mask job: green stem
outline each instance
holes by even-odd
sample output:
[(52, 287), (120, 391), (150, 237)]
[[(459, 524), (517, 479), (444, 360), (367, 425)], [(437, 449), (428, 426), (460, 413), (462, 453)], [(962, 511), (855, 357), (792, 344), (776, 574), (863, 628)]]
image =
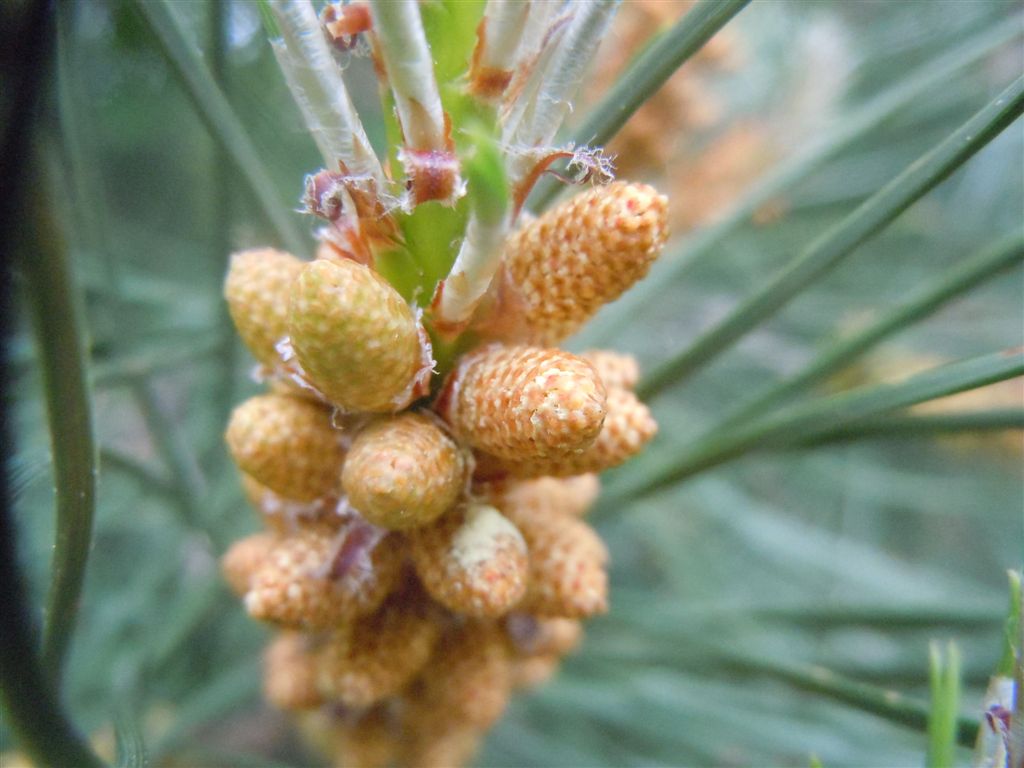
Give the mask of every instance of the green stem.
[(626, 499), (634, 500), (760, 448), (787, 446), (798, 440), (810, 440), (857, 423), (861, 420), (926, 401), (953, 394), (1024, 374), (1024, 352), (1003, 352), (971, 359), (927, 371), (899, 384), (867, 387), (793, 406), (714, 437), (696, 446), (679, 458), (664, 462), (639, 478), (637, 482), (600, 501), (603, 508), (612, 508)]
[(1024, 111), (1024, 77), (1021, 77), (936, 147), (920, 158), (836, 225), (825, 232), (754, 295), (745, 300), (722, 321), (702, 334), (690, 347), (659, 366), (639, 386), (637, 392), (642, 399), (651, 398), (690, 375), (728, 349), (748, 332), (773, 315), (807, 287), (826, 275), (862, 244), (890, 224), (904, 211), (945, 179), (997, 136)]
[(20, 265), (26, 278), (28, 304), (32, 315), (47, 407), (56, 489), (56, 532), (50, 590), (47, 602), (43, 655), (44, 666), (58, 679), (74, 626), (90, 544), (95, 502), (96, 451), (88, 381), (86, 345), (79, 304), (65, 249), (46, 201), (37, 193), (32, 228), (39, 239), (30, 255), (24, 250)]
[(775, 404), (823, 380), (886, 338), (933, 313), (953, 299), (972, 289), (984, 281), (1024, 260), (1024, 236), (1015, 234), (985, 249), (946, 273), (907, 302), (897, 307), (866, 328), (847, 339), (839, 341), (823, 353), (802, 371), (728, 414), (713, 430), (717, 432), (757, 416)]
[(67, 718), (60, 705), (54, 686), (54, 679), (45, 673), (36, 654), (34, 640), (29, 629), (32, 625), (25, 598), (21, 575), (18, 571), (14, 532), (9, 508), (0, 509), (0, 599), (4, 603), (0, 615), (0, 702), (3, 708), (5, 722), (19, 739), (21, 746), (39, 765), (97, 767), (102, 764)]
[[(25, 295), (34, 323), (48, 413), (56, 493), (56, 533), (42, 655), (37, 654), (33, 625), (19, 569), (11, 507), (0, 504), (0, 709), (26, 752), (43, 765), (97, 766), (101, 764), (69, 721), (60, 704), (61, 671), (75, 621), (91, 537), (95, 487), (95, 457), (84, 339), (79, 321), (77, 301), (65, 253), (51, 209), (44, 198), (47, 181), (39, 171), (36, 139), (40, 126), (36, 116), (52, 53), (54, 13), (46, 2), (25, 3), (6, 16), (3, 40), (10, 60), (20, 64), (5, 83), (9, 119), (0, 133), (0, 176), (4, 181), (4, 194), (0, 200), (0, 235), (25, 277)], [(5, 271), (0, 300), (5, 309), (12, 305), (10, 274)], [(0, 417), (0, 442), (9, 447), (7, 413)]]
[[(945, 660), (937, 644), (933, 643), (930, 648), (929, 669), (931, 704), (927, 722), (928, 747), (925, 765), (929, 768), (951, 768), (955, 765), (956, 747), (958, 736), (958, 712), (960, 700), (960, 659), (957, 647), (952, 642), (948, 645)], [(971, 743), (964, 746), (973, 746), (973, 738)], [(973, 732), (977, 735), (977, 727)]]
[(649, 277), (604, 311), (600, 317), (591, 322), (580, 336), (580, 348), (606, 346), (617, 329), (624, 325), (644, 307), (656, 303), (661, 294), (669, 290), (695, 266), (713, 255), (720, 254), (719, 247), (725, 238), (749, 220), (758, 209), (822, 168), (826, 162), (938, 86), (1010, 42), (1021, 37), (1020, 25), (1001, 22), (963, 45), (928, 62), (899, 80), (898, 84), (877, 96), (859, 109), (846, 116), (833, 132), (781, 163), (758, 183), (719, 220), (682, 244), (676, 253), (667, 254), (656, 264)]
[(135, 5), (144, 20), (157, 39), (163, 53), (194, 103), (200, 116), (258, 202), (264, 214), (275, 230), (284, 247), (300, 256), (308, 250), (306, 241), (287, 213), (289, 206), (284, 205), (273, 192), (274, 186), (266, 169), (240, 120), (234, 112), (196, 51), (189, 44), (172, 14), (165, 0), (135, 0)]
[[(748, 4), (751, 0), (701, 0), (668, 31), (658, 38), (616, 82), (583, 122), (573, 133), (572, 140), (575, 144), (603, 146), (620, 130), (634, 113), (690, 58), (695, 54), (723, 27)], [(546, 177), (538, 184), (529, 206), (535, 211), (541, 211), (553, 200), (562, 187), (553, 177)]]

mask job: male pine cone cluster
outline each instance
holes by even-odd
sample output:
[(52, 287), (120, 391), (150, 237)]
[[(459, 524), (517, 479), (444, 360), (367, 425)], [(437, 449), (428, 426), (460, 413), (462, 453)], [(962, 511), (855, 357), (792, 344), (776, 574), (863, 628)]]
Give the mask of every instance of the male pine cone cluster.
[(234, 255), (224, 291), (239, 334), (262, 366), (270, 390), (236, 407), (225, 435), (247, 496), (265, 523), (265, 530), (235, 543), (223, 558), (224, 575), (252, 616), (280, 629), (265, 657), (265, 694), (276, 707), (306, 712), (305, 721), (343, 766), (457, 766), (466, 762), (503, 711), (511, 690), (547, 680), (581, 638), (581, 620), (607, 610), (607, 549), (582, 518), (599, 491), (596, 473), (628, 460), (654, 436), (657, 424), (632, 392), (639, 372), (631, 356), (602, 351), (574, 355), (554, 347), (645, 273), (665, 242), (666, 199), (647, 186), (618, 182), (589, 190), (520, 228), (509, 240), (502, 259), (502, 322), (480, 325), (500, 329), (465, 353), (433, 388), (430, 344), (420, 317), (374, 269), (327, 248), (311, 263), (268, 248)]

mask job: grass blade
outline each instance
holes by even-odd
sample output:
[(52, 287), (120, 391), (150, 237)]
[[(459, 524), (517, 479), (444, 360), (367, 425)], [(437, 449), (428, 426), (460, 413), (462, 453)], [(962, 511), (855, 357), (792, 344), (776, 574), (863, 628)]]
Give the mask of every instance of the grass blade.
[(589, 324), (580, 336), (580, 348), (607, 346), (613, 334), (644, 306), (653, 301), (703, 259), (717, 252), (716, 248), (728, 235), (750, 219), (760, 207), (818, 170), (825, 162), (933, 89), (1008, 43), (1021, 37), (1020, 25), (1000, 23), (995, 28), (980, 34), (963, 45), (928, 62), (910, 73), (898, 83), (846, 117), (834, 132), (780, 164), (749, 191), (725, 216), (684, 243), (678, 252), (661, 258), (648, 277)]
[[(927, 704), (895, 691), (849, 679), (821, 666), (789, 663), (718, 650), (726, 666), (744, 674), (761, 674), (780, 680), (801, 690), (821, 695), (923, 732), (928, 728), (930, 712)], [(957, 717), (954, 709), (952, 719), (947, 721), (955, 741), (963, 746), (972, 746), (979, 726), (978, 720)]]
[(831, 443), (874, 438), (899, 439), (952, 434), (1015, 430), (1024, 430), (1024, 408), (1007, 408), (943, 414), (885, 416), (860, 421), (854, 424), (821, 434), (809, 440), (796, 443), (794, 447), (813, 447)]
[[(751, 0), (701, 0), (667, 32), (659, 37), (616, 82), (601, 101), (573, 134), (572, 141), (576, 144), (605, 145), (623, 126), (636, 111), (691, 57), (712, 37), (748, 4)], [(535, 211), (543, 210), (554, 198), (562, 187), (553, 177), (546, 177), (538, 184), (531, 207)]]
[(986, 280), (1024, 260), (1024, 235), (1016, 234), (989, 247), (949, 271), (908, 301), (880, 318), (873, 324), (845, 340), (839, 341), (798, 374), (770, 389), (725, 417), (714, 431), (719, 431), (758, 415), (777, 403), (815, 383), (820, 382), (884, 339), (931, 314), (953, 299), (970, 290)]
[(165, 56), (192, 99), (202, 119), (255, 197), (267, 219), (272, 225), (285, 248), (300, 255), (306, 252), (305, 240), (288, 214), (289, 207), (274, 195), (272, 181), (241, 122), (232, 109), (207, 68), (187, 41), (164, 0), (149, 2), (135, 0), (135, 5), (146, 23), (156, 37)]
[[(1020, 571), (1009, 570), (1008, 574), (1010, 599), (1004, 627), (1003, 648), (1000, 660), (996, 669), (996, 674), (1005, 677), (1012, 677), (1015, 672), (1015, 661), (1021, 649), (1022, 613), (1024, 613), (1024, 595), (1022, 595), (1022, 576)], [(1021, 659), (1021, 665), (1024, 665), (1024, 659)]]
[[(215, 161), (211, 168), (211, 185), (214, 189), (217, 209), (210, 238), (212, 263), (220, 266), (215, 271), (212, 286), (212, 298), (217, 308), (220, 362), (216, 405), (222, 417), (219, 421), (226, 422), (233, 404), (238, 355), (234, 325), (223, 297), (223, 275), (227, 272), (229, 255), (231, 248), (231, 226), (233, 211), (231, 188), (232, 181), (224, 148), (218, 144)], [(215, 82), (226, 96), (229, 92), (226, 61), (229, 44), (229, 16), (231, 9), (229, 0), (214, 0), (208, 7), (210, 60), (210, 69)], [(222, 455), (219, 431), (213, 438), (218, 455)]]
[[(937, 644), (932, 643), (930, 650), (929, 668), (930, 672), (931, 706), (928, 718), (928, 747), (925, 765), (929, 768), (952, 768), (955, 764), (958, 725), (957, 718), (960, 695), (960, 664), (959, 651), (953, 643), (949, 644), (944, 658)], [(966, 746), (973, 746), (973, 738), (971, 744)]]
[(763, 287), (733, 310), (724, 320), (702, 334), (690, 347), (658, 367), (638, 387), (638, 396), (647, 400), (688, 376), (726, 350), (756, 326), (773, 315), (806, 288), (830, 271), (868, 239), (886, 227), (911, 205), (944, 180), (994, 138), (1024, 111), (1024, 77), (1021, 77), (936, 147), (920, 158), (836, 225), (825, 232)]
[(601, 508), (611, 508), (627, 499), (642, 497), (759, 448), (788, 446), (798, 441), (809, 440), (887, 412), (1024, 374), (1024, 352), (1002, 352), (971, 359), (924, 372), (900, 384), (867, 387), (783, 409), (777, 413), (707, 440), (679, 458), (665, 462), (646, 473), (631, 487), (625, 487), (601, 501)]

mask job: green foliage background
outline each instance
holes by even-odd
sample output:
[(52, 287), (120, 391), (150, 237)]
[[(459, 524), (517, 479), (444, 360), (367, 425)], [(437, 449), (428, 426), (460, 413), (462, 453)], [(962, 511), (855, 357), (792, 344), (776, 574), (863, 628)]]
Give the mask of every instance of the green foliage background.
[[(963, 661), (962, 715), (978, 718), (982, 691), (1000, 654), (1006, 569), (1020, 566), (1024, 534), (1022, 474), (1012, 454), (941, 441), (893, 436), (757, 454), (636, 500), (630, 490), (660, 463), (682, 452), (734, 406), (805, 363), (857, 322), (876, 317), (954, 264), (1021, 228), (1024, 193), (1024, 135), (1019, 121), (890, 226), (712, 365), (652, 400), (662, 433), (642, 457), (609, 475), (596, 521), (612, 552), (612, 613), (592, 623), (585, 644), (553, 684), (515, 702), (479, 760), (482, 765), (806, 765), (813, 753), (827, 766), (921, 764), (925, 735), (841, 698), (845, 684), (815, 669), (927, 700), (929, 640), (956, 639)], [(66, 680), (67, 708), (86, 734), (114, 723), (127, 744), (125, 763), (143, 741), (152, 765), (297, 765), (315, 762), (259, 698), (259, 656), (266, 633), (247, 618), (219, 579), (217, 558), (230, 542), (258, 525), (243, 501), (220, 437), (231, 406), (256, 389), (223, 307), (221, 286), (228, 250), (275, 242), (274, 232), (200, 119), (134, 4), (91, 0), (60, 6), (60, 42), (44, 142), (54, 184), (50, 198), (84, 296), (101, 471), (94, 541)], [(732, 116), (766, 121), (784, 150), (783, 164), (837, 135), (921, 73), (935, 72), (961, 51), (987, 51), (914, 95), (832, 153), (812, 159), (799, 179), (779, 193), (787, 215), (767, 226), (740, 215), (704, 231), (680, 233), (627, 310), (612, 307), (582, 336), (578, 349), (597, 343), (636, 354), (648, 371), (680, 349), (819, 235), (963, 122), (1024, 70), (1020, 6), (1002, 2), (779, 2), (754, 2), (734, 21), (746, 48), (744, 69), (715, 83)], [(296, 207), (303, 174), (321, 165), (270, 53), (253, 4), (170, 4), (191, 43), (220, 77), (285, 210)], [(23, 311), (14, 348), (17, 452), (6, 467), (16, 491), (20, 562), (30, 580), (32, 605), (44, 605), (53, 538), (51, 452), (31, 330)], [(1024, 344), (1023, 275), (1019, 265), (883, 344), (889, 355), (970, 358)], [(385, 134), (368, 61), (352, 60), (347, 75), (373, 142), (382, 148)], [(308, 233), (313, 223), (294, 212), (293, 225)]]

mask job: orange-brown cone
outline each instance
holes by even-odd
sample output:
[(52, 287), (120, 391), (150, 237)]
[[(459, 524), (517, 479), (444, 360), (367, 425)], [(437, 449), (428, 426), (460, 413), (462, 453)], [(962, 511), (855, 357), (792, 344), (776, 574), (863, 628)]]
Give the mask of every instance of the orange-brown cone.
[(276, 535), (266, 532), (260, 532), (234, 542), (223, 556), (221, 562), (222, 572), (229, 586), (235, 594), (242, 596), (249, 590), (252, 577), (266, 562), (277, 541)]
[(351, 505), (373, 524), (392, 529), (414, 528), (430, 523), (453, 505), (465, 487), (467, 462), (462, 450), (435, 421), (422, 414), (404, 413), (397, 416), (375, 422), (358, 434), (347, 455), (342, 475), (342, 484)]
[(609, 390), (616, 388), (633, 390), (639, 380), (639, 366), (635, 358), (631, 355), (608, 350), (588, 350), (579, 355), (594, 367), (605, 386)]
[(345, 520), (338, 512), (338, 499), (333, 497), (324, 497), (311, 502), (301, 502), (286, 498), (276, 493), (247, 474), (241, 473), (241, 483), (243, 492), (250, 504), (256, 509), (267, 528), (281, 535), (287, 535), (294, 532), (297, 528), (313, 524), (320, 524), (340, 526)]
[(590, 473), (576, 476), (563, 478), (543, 477), (527, 480), (508, 479), (478, 483), (473, 490), (482, 498), (500, 509), (512, 508), (533, 510), (549, 514), (583, 517), (590, 508), (600, 493), (600, 482), (597, 474)]
[(277, 542), (263, 564), (254, 574), (244, 598), (247, 611), (253, 618), (297, 629), (320, 630), (335, 628), (357, 616), (364, 615), (376, 609), (396, 584), (399, 578), (403, 554), (400, 540), (360, 521), (350, 521), (339, 532), (327, 526), (309, 526)]
[(555, 207), (511, 236), (504, 251), (505, 287), (515, 298), (511, 305), (521, 313), (516, 331), (504, 334), (505, 339), (543, 345), (557, 344), (576, 331), (605, 304), (615, 299), (646, 274), (667, 239), (667, 199), (648, 185), (617, 182), (588, 190)]
[(413, 590), (393, 596), (375, 613), (356, 622), (350, 631), (336, 632), (319, 652), (317, 663), (319, 687), (324, 695), (353, 707), (367, 707), (399, 692), (427, 663), (439, 634), (440, 626), (434, 612), (420, 592)]
[(453, 510), (431, 525), (412, 531), (409, 536), (411, 558), (423, 586), (433, 598), (451, 610), (473, 616), (500, 616), (510, 610), (524, 596), (528, 566), (526, 544), (516, 527), (491, 506), (473, 504)]
[(571, 517), (534, 514), (522, 511), (509, 510), (509, 514), (520, 529), (527, 543), (530, 555), (530, 568), (527, 594), (518, 606), (518, 610), (542, 616), (582, 618), (607, 612), (607, 576), (605, 568), (608, 557), (604, 544), (594, 531), (582, 521)]
[(288, 334), (288, 310), (291, 287), (305, 263), (288, 253), (268, 248), (242, 251), (232, 255), (224, 290), (230, 314), (243, 341), (259, 362), (270, 368), (278, 367), (281, 363), (276, 344)]
[(488, 729), (500, 718), (506, 707), (511, 687), (510, 651), (501, 627), (492, 621), (471, 621), (451, 628), (440, 639), (434, 654), (420, 679), (420, 687), (414, 691), (421, 704), (435, 710), (447, 713), (452, 719), (465, 725), (481, 729)]
[(276, 707), (286, 710), (300, 710), (316, 708), (324, 702), (317, 687), (314, 651), (309, 640), (300, 633), (283, 631), (267, 648), (264, 655), (264, 675), (263, 688), (265, 697)]
[(601, 471), (620, 465), (641, 451), (644, 447), (657, 434), (657, 424), (649, 410), (632, 392), (622, 389), (609, 389), (607, 397), (607, 415), (600, 433), (593, 443), (579, 452), (559, 457), (551, 457), (526, 461), (514, 461), (482, 457), (477, 470), (485, 476), (507, 474), (518, 477), (538, 477), (543, 476), (566, 477)]
[(580, 358), (560, 350), (492, 344), (467, 354), (450, 376), (437, 403), (438, 412), (452, 427), (455, 433), (473, 447), (506, 460), (525, 461), (570, 455), (590, 445), (598, 435), (605, 417), (605, 389), (592, 366)]
[(261, 395), (249, 399), (234, 409), (226, 434), (229, 450), (240, 468), (259, 482), (282, 496), (299, 501), (309, 501), (336, 493), (344, 454), (341, 442), (341, 433), (332, 426), (330, 412), (322, 406), (304, 398), (279, 395)]

